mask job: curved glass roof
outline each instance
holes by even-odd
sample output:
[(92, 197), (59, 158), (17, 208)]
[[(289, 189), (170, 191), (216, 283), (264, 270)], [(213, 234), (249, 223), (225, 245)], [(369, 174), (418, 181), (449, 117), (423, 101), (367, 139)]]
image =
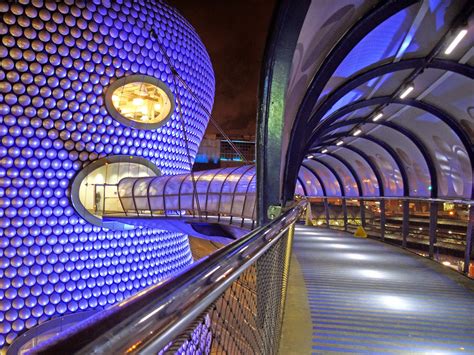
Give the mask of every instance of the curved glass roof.
[[(306, 147), (304, 151), (298, 150), (303, 166), (318, 176), (326, 196), (380, 196), (473, 199), (474, 131), (474, 54), (473, 41), (474, 25), (473, 4), (463, 0), (440, 1), (407, 1), (407, 7), (395, 10), (389, 3), (365, 11), (358, 21), (354, 20), (334, 30), (339, 36), (331, 50), (327, 49), (324, 60), (313, 66), (312, 80), (299, 100), (293, 97), (298, 94), (291, 85), (296, 79), (290, 78), (287, 106), (299, 101), (299, 108), (294, 116), (292, 135), (288, 148), (289, 154), (296, 151), (293, 147)], [(307, 26), (302, 26), (306, 36), (299, 36), (302, 47), (312, 47), (309, 41), (318, 38), (319, 27), (315, 23), (313, 35), (309, 35)], [(454, 40), (463, 29), (468, 31), (451, 52)], [(299, 52), (300, 62), (294, 62), (294, 76), (299, 63), (308, 60), (303, 52)], [(287, 160), (286, 171), (299, 171), (292, 164), (291, 159)], [(379, 16), (378, 23), (372, 19), (375, 13)], [(309, 11), (304, 24), (311, 21)], [(322, 83), (322, 77), (329, 77)]]

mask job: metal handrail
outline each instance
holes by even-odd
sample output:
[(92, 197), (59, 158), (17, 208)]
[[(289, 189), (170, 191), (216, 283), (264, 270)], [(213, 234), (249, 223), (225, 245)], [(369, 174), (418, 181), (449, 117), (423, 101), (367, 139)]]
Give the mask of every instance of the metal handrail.
[(331, 199), (354, 200), (365, 200), (369, 201), (374, 200), (405, 200), (409, 201), (432, 202), (442, 202), (459, 204), (474, 205), (474, 200), (467, 199), (451, 198), (440, 198), (420, 197), (398, 196), (306, 196), (306, 198), (310, 200), (315, 199)]
[(185, 330), (193, 320), (205, 311), (246, 269), (252, 265), (277, 242), (304, 212), (307, 202), (303, 200), (265, 226), (261, 227), (188, 268), (177, 276), (149, 287), (128, 299), (105, 310), (89, 320), (85, 321), (49, 340), (31, 351), (36, 354), (65, 353), (124, 353), (145, 351), (156, 353), (165, 347), (175, 337)]

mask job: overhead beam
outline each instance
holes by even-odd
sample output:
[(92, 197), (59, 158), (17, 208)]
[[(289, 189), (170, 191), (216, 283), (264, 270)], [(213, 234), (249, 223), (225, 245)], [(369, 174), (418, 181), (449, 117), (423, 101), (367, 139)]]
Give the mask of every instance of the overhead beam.
[[(378, 125), (390, 128), (405, 136), (408, 139), (416, 146), (423, 157), (427, 165), (430, 177), (431, 188), (430, 193), (431, 198), (438, 198), (438, 181), (436, 167), (433, 157), (426, 146), (416, 134), (392, 121), (383, 120), (375, 122), (367, 122), (367, 118), (356, 118), (346, 121), (337, 122), (330, 126), (323, 132), (321, 134), (329, 140), (335, 139), (335, 135), (326, 135), (333, 130), (341, 127), (364, 124), (369, 124)], [(319, 144), (324, 146), (324, 141)]]
[(303, 160), (306, 151), (307, 133), (307, 122), (325, 86), (341, 63), (358, 43), (372, 31), (382, 23), (397, 13), (416, 3), (420, 3), (420, 0), (393, 0), (380, 2), (350, 28), (326, 56), (325, 60), (314, 75), (312, 80), (296, 115), (290, 138), (285, 164), (284, 177), (285, 185), (283, 191), (283, 199), (291, 199), (291, 191), (294, 190), (294, 186), (299, 167)]

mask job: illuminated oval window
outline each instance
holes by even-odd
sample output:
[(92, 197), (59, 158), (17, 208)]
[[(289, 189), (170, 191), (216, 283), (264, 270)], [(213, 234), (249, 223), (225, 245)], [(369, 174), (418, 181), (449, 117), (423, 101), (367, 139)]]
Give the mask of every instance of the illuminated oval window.
[(105, 102), (108, 110), (111, 115), (120, 122), (131, 127), (143, 129), (154, 129), (159, 127), (167, 122), (174, 110), (174, 96), (166, 84), (156, 78), (144, 75), (132, 75), (117, 80), (107, 89)]
[(123, 178), (138, 177), (154, 177), (162, 175), (159, 168), (146, 159), (140, 157), (120, 155), (116, 155), (103, 158), (95, 161), (85, 167), (74, 177), (71, 188), (71, 198), (72, 204), (76, 211), (86, 220), (91, 223), (100, 226), (104, 226), (113, 229), (121, 229), (120, 224), (113, 218), (126, 216), (118, 194), (118, 184)]

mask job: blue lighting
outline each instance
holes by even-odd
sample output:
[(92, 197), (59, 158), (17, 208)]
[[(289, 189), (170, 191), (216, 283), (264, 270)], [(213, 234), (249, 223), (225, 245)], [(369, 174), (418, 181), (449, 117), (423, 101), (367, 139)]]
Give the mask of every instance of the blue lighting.
[(0, 182), (0, 348), (12, 342), (19, 334), (55, 316), (95, 308), (102, 308), (126, 298), (141, 289), (175, 273), (193, 261), (186, 235), (149, 227), (132, 230), (114, 231), (89, 224), (71, 206), (69, 190), (72, 179), (83, 167), (100, 158), (113, 155), (139, 156), (151, 160), (166, 176), (190, 171), (180, 120), (176, 110), (166, 125), (154, 130), (135, 129), (123, 125), (108, 114), (104, 100), (107, 89), (116, 79), (135, 74), (152, 76), (166, 83), (175, 95), (179, 91), (193, 161), (209, 119), (182, 86), (174, 87), (171, 71), (162, 55), (157, 41), (150, 37), (151, 23), (180, 75), (211, 112), (214, 95), (214, 74), (207, 52), (191, 26), (174, 10), (162, 2), (124, 0), (100, 5), (95, 2), (48, 3), (36, 2), (2, 2), (0, 22), (0, 56), (2, 63), (0, 70)]

